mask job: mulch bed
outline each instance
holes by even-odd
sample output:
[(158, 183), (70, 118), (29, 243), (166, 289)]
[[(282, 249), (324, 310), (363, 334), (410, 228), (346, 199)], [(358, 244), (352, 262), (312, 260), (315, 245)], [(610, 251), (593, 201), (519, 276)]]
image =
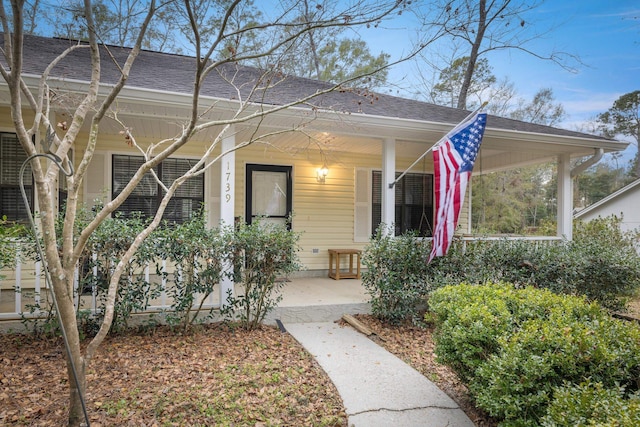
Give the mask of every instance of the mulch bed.
[[(346, 417), (341, 399), (332, 383), (319, 366), (291, 336), (273, 328), (265, 327), (255, 331), (232, 330), (218, 325), (211, 325), (182, 337), (162, 328), (149, 335), (132, 334), (107, 338), (87, 371), (88, 392), (87, 404), (92, 426), (246, 425), (259, 427), (269, 425), (314, 426), (347, 426)], [(68, 392), (63, 343), (59, 340), (35, 340), (29, 336), (0, 335), (0, 425), (59, 426), (67, 423)]]
[[(87, 372), (88, 389), (87, 404), (92, 426), (130, 425), (135, 426), (207, 425), (265, 426), (270, 425), (293, 426), (347, 426), (347, 419), (341, 399), (330, 380), (311, 356), (288, 334), (281, 333), (277, 328), (265, 327), (255, 331), (233, 330), (221, 324), (206, 326), (186, 335), (177, 334), (165, 328), (159, 328), (148, 334), (131, 334), (109, 337), (102, 345)], [(68, 390), (63, 344), (60, 339), (40, 340), (21, 335), (0, 335), (0, 425), (33, 426), (63, 426), (67, 420)], [(407, 325), (399, 327), (389, 326), (368, 315), (357, 315), (358, 320), (376, 333), (371, 338), (425, 375), (456, 401), (478, 427), (495, 427), (497, 422), (475, 408), (464, 385), (452, 371), (435, 360), (432, 330)]]

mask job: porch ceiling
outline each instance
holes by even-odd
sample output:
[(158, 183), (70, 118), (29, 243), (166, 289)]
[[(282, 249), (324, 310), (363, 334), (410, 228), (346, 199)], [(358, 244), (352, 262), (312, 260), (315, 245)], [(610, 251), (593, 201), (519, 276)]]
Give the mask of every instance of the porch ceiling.
[[(338, 157), (340, 152), (366, 156), (380, 156), (383, 142), (386, 138), (395, 139), (397, 156), (409, 159), (417, 158), (449, 131), (456, 123), (434, 122), (359, 114), (315, 111), (305, 108), (290, 108), (270, 115), (260, 122), (255, 120), (237, 123), (237, 142), (248, 139), (259, 128), (260, 134), (287, 130), (264, 139), (279, 149), (295, 153), (310, 150), (322, 150), (330, 156)], [(490, 117), (478, 160), (482, 166), (481, 173), (552, 160), (567, 154), (573, 157), (587, 156), (594, 153), (594, 149), (601, 148), (608, 152), (624, 149), (627, 145), (619, 142), (571, 135), (569, 136), (528, 132), (492, 127), (494, 117)], [(169, 94), (160, 92), (126, 88), (121, 95), (117, 104), (119, 119), (129, 127), (139, 141), (152, 141), (171, 137), (179, 133), (189, 114), (190, 97), (180, 94)], [(238, 105), (235, 101), (205, 98), (201, 115), (203, 119), (216, 120), (228, 119)], [(213, 139), (221, 131), (221, 126), (213, 126), (197, 135), (195, 139), (205, 141)], [(123, 128), (115, 121), (107, 118), (101, 126), (101, 132), (116, 134)], [(67, 113), (58, 105), (55, 121), (63, 121)], [(0, 87), (0, 92), (4, 92), (7, 87)]]
[[(330, 112), (315, 112), (311, 115), (308, 109), (295, 108), (290, 110), (274, 113), (259, 123), (255, 120), (237, 124), (236, 141), (245, 141), (256, 133), (259, 125), (259, 134), (285, 131), (262, 140), (281, 150), (294, 153), (323, 150), (328, 156), (337, 157), (341, 152), (367, 156), (380, 156), (383, 142), (386, 138), (395, 139), (397, 156), (413, 160), (421, 155), (455, 125), (392, 118)], [(485, 172), (553, 160), (558, 156), (568, 154), (572, 157), (588, 156), (593, 154), (595, 148), (602, 148), (607, 152), (623, 149), (626, 145), (615, 141), (607, 142), (586, 138), (520, 132), (493, 128), (489, 125), (485, 133), (479, 159)], [(117, 116), (133, 130), (137, 138), (157, 140), (175, 135), (180, 131), (189, 110), (169, 103), (157, 102), (133, 103), (122, 104)], [(216, 101), (215, 106), (201, 115), (211, 121), (230, 118), (230, 101)], [(215, 126), (200, 133), (195, 139), (205, 141), (213, 139), (220, 132), (221, 126)], [(114, 120), (108, 120), (102, 127), (102, 132), (117, 133), (122, 129)]]

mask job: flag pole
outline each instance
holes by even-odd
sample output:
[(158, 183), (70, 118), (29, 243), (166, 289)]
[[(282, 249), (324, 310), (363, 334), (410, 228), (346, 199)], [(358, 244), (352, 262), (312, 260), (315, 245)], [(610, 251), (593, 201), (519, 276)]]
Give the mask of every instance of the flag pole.
[(430, 152), (432, 151), (434, 147), (438, 145), (442, 141), (449, 137), (450, 134), (457, 128), (459, 124), (464, 123), (481, 110), (489, 103), (486, 100), (482, 105), (472, 112), (466, 117), (457, 125), (441, 138), (434, 144), (428, 149), (416, 160), (397, 178), (393, 182), (388, 185), (390, 189), (394, 187), (399, 181), (402, 178), (420, 161)]

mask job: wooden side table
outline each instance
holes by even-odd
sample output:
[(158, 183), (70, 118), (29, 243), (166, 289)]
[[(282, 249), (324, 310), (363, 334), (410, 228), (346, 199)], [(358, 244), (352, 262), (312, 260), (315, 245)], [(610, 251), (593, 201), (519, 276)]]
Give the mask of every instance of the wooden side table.
[[(329, 270), (328, 277), (338, 280), (345, 278), (350, 278), (361, 279), (361, 265), (360, 260), (361, 254), (361, 250), (353, 249), (328, 249), (329, 255)], [(340, 259), (341, 255), (349, 255), (349, 268), (348, 272), (341, 272), (340, 265)], [(356, 270), (354, 273), (354, 254), (356, 259)], [(334, 267), (334, 259), (335, 261), (335, 270)]]

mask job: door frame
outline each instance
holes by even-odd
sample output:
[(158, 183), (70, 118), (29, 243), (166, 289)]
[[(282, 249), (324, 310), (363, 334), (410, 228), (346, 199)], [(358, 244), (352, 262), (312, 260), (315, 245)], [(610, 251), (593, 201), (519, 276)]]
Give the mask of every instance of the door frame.
[[(252, 215), (253, 199), (252, 201), (253, 190), (253, 183), (252, 178), (253, 172), (282, 172), (286, 173), (286, 218), (288, 220), (292, 212), (292, 185), (293, 181), (292, 178), (293, 166), (259, 164), (251, 163), (247, 163), (245, 170), (246, 171), (245, 182), (246, 191), (245, 194), (245, 221), (247, 224), (251, 224), (253, 219)], [(291, 230), (291, 223), (287, 221), (287, 228)], [(280, 216), (274, 216), (274, 218), (280, 218)]]

